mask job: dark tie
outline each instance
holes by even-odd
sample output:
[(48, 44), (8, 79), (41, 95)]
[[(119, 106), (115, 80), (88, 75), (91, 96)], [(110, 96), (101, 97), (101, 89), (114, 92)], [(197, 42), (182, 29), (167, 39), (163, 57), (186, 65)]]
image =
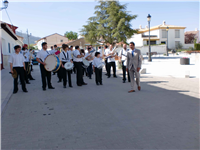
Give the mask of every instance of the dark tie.
[(132, 57), (134, 57), (134, 51), (132, 51)]

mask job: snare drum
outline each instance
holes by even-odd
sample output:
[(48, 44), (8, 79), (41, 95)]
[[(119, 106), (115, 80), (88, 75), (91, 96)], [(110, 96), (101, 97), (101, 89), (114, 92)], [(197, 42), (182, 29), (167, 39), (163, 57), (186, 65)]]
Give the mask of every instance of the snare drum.
[(68, 63), (65, 63), (64, 68), (67, 70), (72, 70), (74, 66), (74, 64), (70, 62), (66, 62)]
[(83, 61), (83, 66), (82, 64), (83, 68), (88, 68), (89, 64), (90, 65), (89, 61), (85, 60), (87, 59), (82, 59)]
[(58, 71), (61, 65), (61, 62), (58, 56), (54, 55), (49, 55), (45, 58), (44, 63), (45, 63), (47, 64), (43, 67), (48, 71), (52, 71), (54, 72)]

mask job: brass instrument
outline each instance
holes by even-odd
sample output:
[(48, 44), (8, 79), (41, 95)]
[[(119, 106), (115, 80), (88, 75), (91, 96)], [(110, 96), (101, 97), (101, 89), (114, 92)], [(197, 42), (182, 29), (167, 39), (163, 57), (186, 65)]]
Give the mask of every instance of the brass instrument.
[(33, 51), (29, 52), (29, 61), (30, 61), (26, 69), (27, 69), (27, 74), (31, 73), (30, 72), (31, 61), (33, 58)]

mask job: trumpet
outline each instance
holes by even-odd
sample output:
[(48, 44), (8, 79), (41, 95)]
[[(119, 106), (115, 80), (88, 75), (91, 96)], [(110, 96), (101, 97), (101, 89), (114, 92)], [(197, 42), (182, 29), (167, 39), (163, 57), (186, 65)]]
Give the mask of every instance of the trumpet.
[(108, 54), (110, 55), (104, 58), (107, 58), (105, 59), (110, 58), (115, 56), (117, 51), (116, 51), (118, 47), (118, 45), (117, 45), (113, 48), (112, 53)]

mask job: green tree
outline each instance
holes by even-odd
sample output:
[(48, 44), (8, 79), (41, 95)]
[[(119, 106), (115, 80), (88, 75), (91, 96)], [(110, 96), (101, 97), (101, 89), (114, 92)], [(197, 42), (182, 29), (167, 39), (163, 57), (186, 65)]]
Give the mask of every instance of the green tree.
[(36, 50), (39, 48), (36, 46), (33, 45), (35, 44), (30, 44), (29, 47), (29, 49)]
[(131, 26), (130, 22), (138, 16), (134, 15), (130, 15), (126, 10), (126, 5), (121, 5), (117, 0), (113, 1), (106, 1), (100, 0), (98, 5), (95, 8), (95, 16), (88, 19), (88, 24), (83, 26), (83, 30), (82, 28), (81, 33), (86, 39), (86, 40), (90, 42), (91, 44), (98, 41), (102, 41), (105, 43), (116, 44), (114, 43), (122, 42), (126, 43), (127, 39), (131, 37), (134, 33), (137, 33), (137, 31), (132, 29)]
[(71, 31), (68, 32), (68, 30), (65, 34), (66, 37), (70, 40), (76, 40), (78, 36), (78, 33)]

